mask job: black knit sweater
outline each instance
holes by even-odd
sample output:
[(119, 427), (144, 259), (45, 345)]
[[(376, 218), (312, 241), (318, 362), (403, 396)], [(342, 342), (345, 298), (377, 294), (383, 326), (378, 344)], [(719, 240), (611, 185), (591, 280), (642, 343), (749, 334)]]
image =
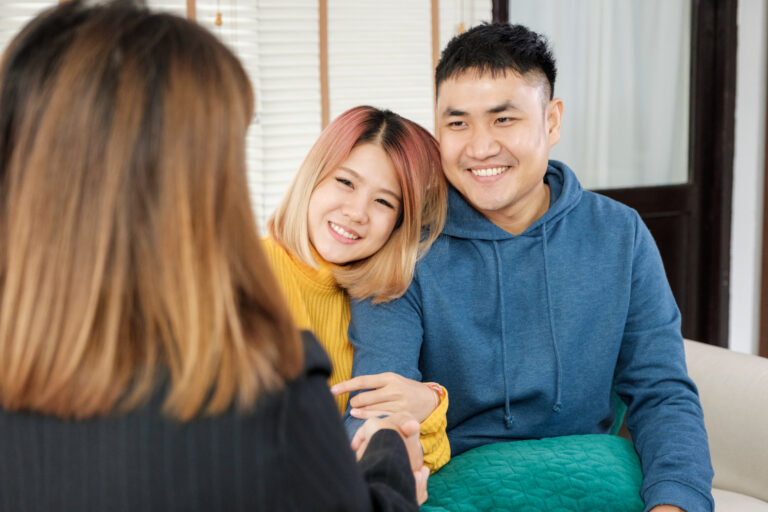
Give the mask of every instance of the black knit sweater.
[(311, 335), (305, 335), (306, 370), (280, 392), (260, 397), (254, 412), (246, 415), (233, 412), (180, 424), (159, 413), (164, 393), (158, 393), (146, 406), (125, 415), (77, 422), (34, 414), (8, 413), (0, 409), (0, 511), (212, 511), (279, 510), (313, 511), (418, 510), (415, 500), (414, 482), (403, 444), (395, 431), (381, 431), (374, 436), (363, 460), (356, 464), (326, 382), (331, 368), (327, 357)]

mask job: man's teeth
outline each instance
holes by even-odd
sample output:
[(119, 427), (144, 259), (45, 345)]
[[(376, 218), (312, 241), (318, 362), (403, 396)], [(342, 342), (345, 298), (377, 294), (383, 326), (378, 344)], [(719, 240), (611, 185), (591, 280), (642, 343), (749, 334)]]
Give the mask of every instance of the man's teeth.
[(500, 174), (507, 170), (508, 167), (505, 166), (501, 167), (481, 169), (469, 169), (475, 176), (485, 177), (490, 176), (495, 176)]
[(359, 238), (359, 236), (353, 234), (345, 230), (339, 226), (332, 222), (330, 222), (330, 227), (337, 233), (346, 238), (353, 240), (355, 240)]

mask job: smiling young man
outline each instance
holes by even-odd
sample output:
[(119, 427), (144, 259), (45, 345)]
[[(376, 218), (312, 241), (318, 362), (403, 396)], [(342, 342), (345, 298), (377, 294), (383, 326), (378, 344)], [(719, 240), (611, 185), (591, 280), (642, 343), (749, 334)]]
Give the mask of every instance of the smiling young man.
[[(545, 38), (521, 26), (483, 25), (454, 38), (446, 47), (436, 71), (438, 131), (444, 173), (452, 185), (446, 226), (428, 254), (419, 262), (412, 285), (401, 299), (378, 306), (366, 301), (353, 304), (349, 336), (355, 347), (354, 375), (394, 371), (406, 377), (440, 382), (453, 394), (446, 421), (453, 455), (484, 444), (509, 440), (610, 432), (616, 420), (612, 396), (614, 390), (628, 406), (627, 422), (645, 474), (641, 492), (647, 510), (711, 511), (711, 468), (706, 435), (696, 389), (686, 372), (679, 314), (652, 236), (635, 211), (614, 201), (582, 189), (575, 175), (565, 164), (548, 159), (549, 151), (560, 138), (563, 102), (553, 97), (556, 67)], [(364, 410), (376, 416), (376, 400), (360, 394), (358, 403), (371, 402)]]

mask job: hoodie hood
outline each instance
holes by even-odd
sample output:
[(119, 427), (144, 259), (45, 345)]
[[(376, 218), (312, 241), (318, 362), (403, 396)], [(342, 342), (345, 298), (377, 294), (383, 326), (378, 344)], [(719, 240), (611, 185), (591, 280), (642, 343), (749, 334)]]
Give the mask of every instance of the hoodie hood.
[(556, 223), (572, 209), (577, 205), (581, 198), (583, 190), (574, 173), (567, 165), (555, 160), (550, 160), (543, 180), (550, 186), (550, 206), (546, 213), (532, 224), (521, 235), (514, 235), (509, 233), (492, 223), (481, 213), (471, 206), (453, 186), (450, 187), (448, 199), (449, 207), (443, 234), (458, 238), (494, 241), (510, 239), (516, 236), (541, 236), (542, 227)]

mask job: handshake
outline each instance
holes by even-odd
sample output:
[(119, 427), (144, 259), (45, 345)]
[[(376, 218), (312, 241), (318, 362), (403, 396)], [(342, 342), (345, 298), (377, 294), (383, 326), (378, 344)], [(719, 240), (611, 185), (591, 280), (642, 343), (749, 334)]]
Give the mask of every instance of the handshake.
[(361, 458), (368, 446), (370, 440), (376, 432), (385, 429), (391, 429), (399, 433), (405, 445), (408, 455), (415, 482), (417, 503), (421, 505), (428, 499), (427, 482), (430, 472), (428, 467), (424, 465), (424, 453), (419, 439), (420, 433), (420, 423), (408, 412), (399, 412), (388, 416), (371, 418), (365, 421), (355, 434), (351, 442), (351, 447), (356, 454), (357, 460)]

